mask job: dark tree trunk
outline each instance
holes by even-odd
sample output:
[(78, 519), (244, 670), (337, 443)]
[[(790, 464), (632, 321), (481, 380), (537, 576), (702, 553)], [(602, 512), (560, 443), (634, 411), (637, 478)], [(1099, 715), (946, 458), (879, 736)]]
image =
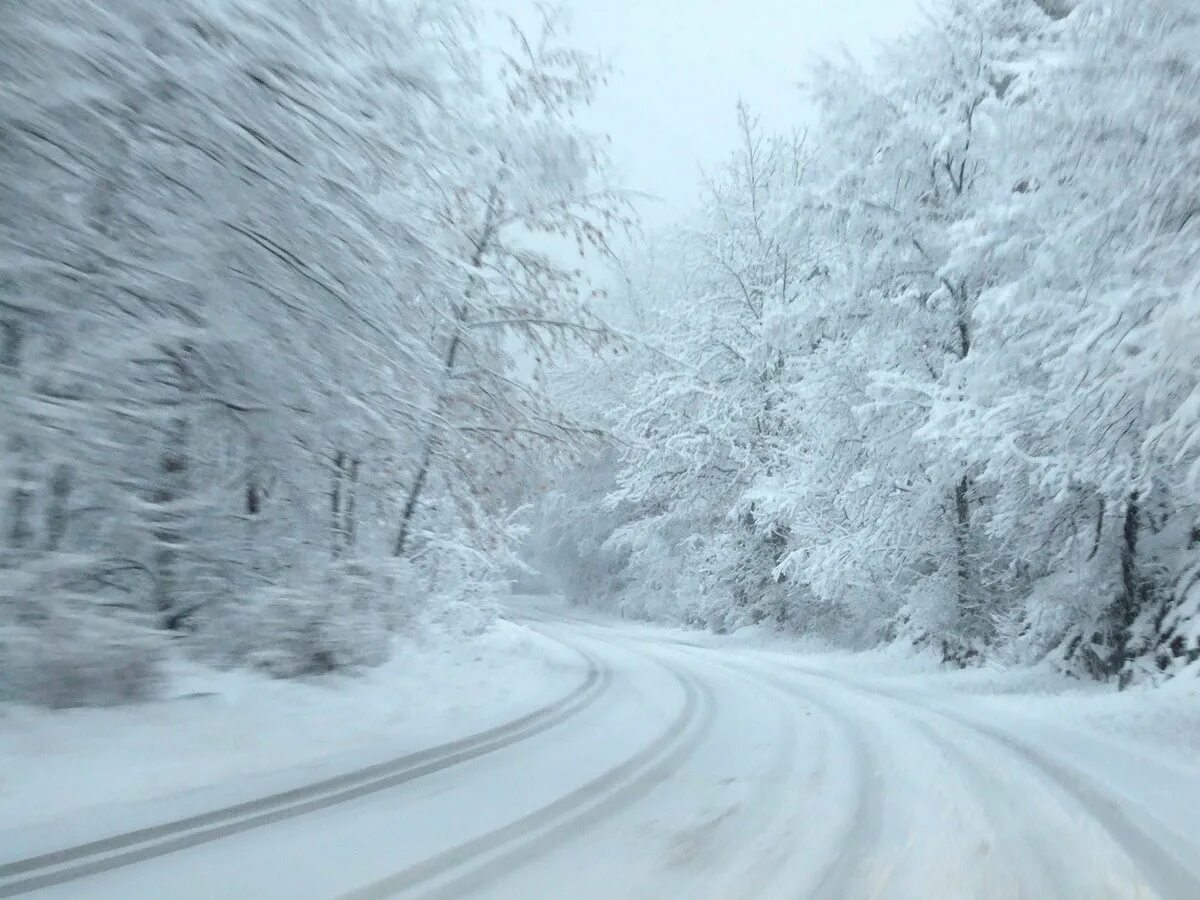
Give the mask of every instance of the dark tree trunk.
[(18, 322), (9, 320), (0, 321), (0, 330), (2, 330), (2, 340), (0, 340), (0, 373), (9, 379), (15, 379), (19, 374), (24, 334), (23, 330)]
[(1093, 653), (1091, 659), (1093, 674), (1100, 677), (1109, 677), (1121, 673), (1121, 688), (1126, 685), (1130, 673), (1122, 671), (1130, 658), (1131, 629), (1148, 599), (1149, 594), (1138, 557), (1138, 545), (1143, 524), (1143, 513), (1139, 491), (1134, 490), (1127, 497), (1122, 526), (1120, 556), (1121, 582), (1120, 594), (1108, 612), (1106, 625), (1107, 635), (1107, 647), (1104, 633), (1094, 635), (1093, 642), (1106, 650), (1103, 656)]
[[(957, 597), (959, 611), (967, 611), (971, 606), (972, 577), (970, 559), (970, 498), (971, 482), (968, 475), (964, 474), (956, 485), (954, 493)], [(965, 359), (971, 350), (971, 337), (966, 308), (966, 284), (960, 283), (956, 297), (959, 309), (956, 323), (959, 340), (959, 359)]]
[(1120, 642), (1123, 647), (1128, 635), (1128, 630), (1136, 618), (1140, 610), (1145, 592), (1139, 569), (1137, 553), (1142, 520), (1139, 492), (1134, 490), (1128, 497), (1123, 525), (1121, 552), (1120, 556), (1121, 564), (1122, 592), (1118, 607), (1117, 625), (1120, 630)]
[(971, 344), (969, 325), (964, 317), (960, 316), (957, 325), (960, 345), (959, 350), (959, 358), (964, 360), (969, 353)]
[[(9, 494), (7, 505), (8, 516), (7, 543), (12, 550), (21, 551), (31, 548), (34, 536), (31, 519), (34, 496), (32, 488), (33, 476), (29, 463), (29, 445), (27, 436), (19, 432), (22, 424), (15, 415), (12, 424), (13, 430), (8, 436), (6, 452), (16, 465), (14, 484)], [(0, 344), (0, 373), (6, 381), (15, 383), (20, 375), (25, 333), (19, 322), (6, 320), (0, 324), (3, 328), (3, 338)]]
[[(1150, 599), (1150, 589), (1138, 557), (1140, 536), (1144, 523), (1140, 492), (1135, 490), (1130, 492), (1125, 501), (1120, 536), (1120, 587), (1117, 597), (1105, 610), (1101, 622), (1081, 649), (1081, 658), (1092, 677), (1105, 678), (1121, 673), (1121, 686), (1124, 687), (1131, 674), (1128, 670), (1122, 672), (1130, 657), (1132, 626)], [(1076, 643), (1084, 641), (1082, 635)]]
[(49, 499), (46, 512), (46, 549), (50, 552), (58, 551), (62, 546), (68, 526), (70, 496), (73, 485), (71, 468), (66, 464), (59, 464), (55, 468), (50, 487)]
[(970, 483), (968, 477), (964, 475), (955, 487), (955, 535), (956, 553), (957, 597), (959, 610), (967, 610), (970, 606), (971, 576), (969, 540), (970, 536), (970, 516), (969, 497)]
[(178, 507), (186, 492), (188, 473), (188, 453), (190, 429), (186, 416), (181, 414), (172, 420), (169, 428), (167, 442), (160, 457), (157, 486), (152, 494), (152, 501), (156, 507), (154, 523), (153, 582), (153, 603), (161, 618), (165, 630), (177, 630), (181, 627), (184, 614), (179, 596), (178, 569), (180, 555), (183, 544), (183, 513)]
[(332, 554), (335, 558), (341, 554), (343, 541), (342, 526), (342, 484), (344, 477), (344, 465), (345, 455), (343, 451), (338, 451), (334, 459), (332, 478), (332, 484), (330, 493), (331, 507), (330, 527)]
[(343, 531), (346, 549), (351, 550), (356, 546), (357, 532), (357, 489), (360, 463), (358, 459), (352, 459), (347, 475), (347, 482), (345, 506), (345, 511), (343, 519)]
[(402, 557), (406, 548), (415, 512), (432, 464), (433, 447), (431, 442), (426, 444), (417, 473), (411, 486), (402, 511), (399, 530), (394, 549), (394, 557)]
[(156, 483), (151, 493), (151, 501), (155, 508), (151, 519), (154, 544), (152, 556), (152, 602), (164, 629), (171, 631), (181, 630), (187, 619), (195, 610), (182, 602), (178, 568), (185, 542), (185, 511), (180, 507), (189, 490), (189, 459), (191, 443), (191, 426), (189, 408), (194, 392), (194, 376), (188, 358), (193, 349), (186, 342), (178, 347), (164, 349), (167, 365), (174, 379), (174, 395), (167, 403), (175, 410), (168, 424), (158, 467)]
[(1093, 546), (1087, 558), (1088, 561), (1094, 560), (1099, 551), (1101, 545), (1103, 534), (1104, 519), (1106, 510), (1106, 502), (1104, 496), (1098, 497), (1098, 507), (1096, 525)]

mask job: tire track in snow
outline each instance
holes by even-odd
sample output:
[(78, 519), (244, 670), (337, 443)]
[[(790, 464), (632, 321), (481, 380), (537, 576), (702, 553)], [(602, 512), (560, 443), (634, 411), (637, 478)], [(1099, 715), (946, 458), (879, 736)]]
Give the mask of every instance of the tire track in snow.
[(1126, 814), (1118, 802), (1083, 775), (1030, 746), (989, 727), (965, 721), (952, 714), (909, 703), (973, 732), (1003, 749), (1040, 773), (1085, 811), (1109, 836), (1117, 847), (1126, 854), (1140, 873), (1145, 883), (1166, 900), (1193, 900), (1200, 897), (1200, 877)]
[(529, 739), (583, 712), (609, 690), (613, 676), (609, 665), (571, 644), (554, 638), (583, 657), (588, 672), (581, 684), (563, 697), (524, 716), (473, 735), (304, 786), (192, 816), (0, 865), (0, 898), (11, 897), (123, 867), (385, 790)]
[[(917, 740), (929, 745), (956, 771), (994, 830), (998, 833), (1019, 819), (1015, 796), (996, 791), (993, 784), (994, 773), (987, 771), (956, 743), (936, 730), (928, 722), (898, 714), (894, 705), (870, 694), (863, 694), (865, 699), (900, 726), (908, 729)], [(1047, 845), (1035, 843), (1023, 829), (1015, 829), (1021, 852), (1052, 883), (1060, 886), (1070, 882), (1063, 864), (1048, 853)], [(872, 895), (866, 891), (852, 892), (854, 877), (840, 877), (832, 883), (819, 885), (809, 897), (838, 898)], [(858, 724), (857, 729), (861, 739), (874, 725), (865, 721)], [(1034, 893), (1022, 895), (1041, 899), (1051, 894)], [(1068, 890), (1053, 896), (1081, 896)], [(860, 870), (857, 877), (864, 877), (866, 873)], [(846, 718), (855, 713), (841, 713)]]
[[(879, 762), (861, 727), (820, 693), (779, 679), (775, 674), (763, 671), (759, 661), (744, 657), (734, 659), (688, 641), (667, 639), (667, 643), (694, 657), (699, 657), (767, 687), (788, 698), (799, 698), (821, 712), (842, 736), (849, 750), (854, 781), (854, 799), (837, 842), (837, 852), (814, 879), (814, 887), (806, 896), (813, 900), (842, 900), (859, 895), (854, 892), (856, 883), (866, 875), (866, 862), (881, 838), (883, 798)], [(664, 640), (654, 637), (632, 637), (635, 642), (662, 645)], [(768, 886), (774, 880), (760, 875), (756, 884)], [(776, 854), (772, 854), (751, 871), (760, 871)], [(738, 895), (756, 900), (759, 895), (738, 890)], [(604, 627), (587, 622), (593, 630)]]
[[(817, 877), (815, 886), (802, 896), (819, 900), (842, 900), (846, 898), (873, 895), (861, 881), (868, 876), (866, 864), (882, 833), (882, 792), (878, 760), (866, 735), (873, 726), (868, 722), (857, 722), (858, 712), (843, 710), (822, 693), (814, 697), (812, 688), (805, 689), (790, 681), (782, 682), (771, 672), (762, 670), (764, 662), (742, 657), (737, 665), (721, 659), (718, 664), (768, 687), (786, 697), (800, 698), (823, 712), (848, 741), (852, 749), (853, 769), (858, 775), (855, 798), (847, 825), (837, 844), (839, 850)], [(1017, 820), (1015, 799), (1009, 795), (1000, 795), (991, 784), (991, 776), (961, 748), (924, 721), (898, 715), (893, 704), (866, 693), (863, 697), (900, 725), (915, 733), (917, 739), (929, 744), (948, 762), (954, 766), (993, 825)], [(1060, 885), (1069, 883), (1064, 867), (1049, 855), (1045, 846), (1035, 844), (1025, 833), (1019, 836), (1024, 853), (1051, 882)], [(760, 879), (729, 895), (757, 900), (776, 879)], [(772, 853), (763, 859), (755, 871), (774, 861), (781, 869), (787, 860)], [(1076, 896), (1068, 891), (1058, 896)], [(702, 653), (701, 647), (688, 645)]]
[(1090, 778), (1029, 744), (990, 726), (975, 722), (949, 711), (923, 703), (914, 698), (845, 680), (832, 674), (791, 666), (796, 672), (835, 684), (847, 691), (885, 700), (894, 705), (901, 705), (950, 723), (974, 734), (1035, 770), (1095, 821), (1138, 870), (1146, 884), (1165, 900), (1193, 900), (1200, 897), (1200, 874), (1187, 866), (1124, 811), (1118, 801), (1109, 795)]
[[(803, 808), (794, 799), (823, 782), (828, 754), (828, 729), (820, 729), (814, 755), (817, 764), (802, 777), (798, 770), (801, 757), (799, 753), (800, 722), (792, 695), (766, 682), (755, 673), (710, 657), (701, 657), (712, 668), (720, 668), (724, 676), (734, 679), (743, 687), (749, 687), (760, 697), (765, 686), (775, 702), (771, 704), (776, 723), (775, 738), (769, 742), (772, 749), (771, 765), (755, 773), (753, 789), (710, 822), (741, 822), (723, 850), (742, 851), (732, 864), (711, 875), (703, 896), (731, 900), (759, 900), (777, 894), (770, 891), (781, 879), (791, 858)], [(751, 859), (745, 854), (747, 833), (761, 840), (761, 847)], [(694, 645), (685, 645), (684, 655), (695, 661)], [(655, 641), (653, 645), (662, 650), (664, 642)], [(684, 642), (666, 641), (672, 645)]]
[(375, 900), (420, 890), (423, 900), (461, 898), (538, 859), (630, 805), (669, 778), (706, 738), (715, 719), (716, 703), (710, 688), (692, 675), (670, 670), (684, 692), (684, 703), (678, 716), (649, 744), (633, 756), (562, 797), (502, 827), (365, 886), (340, 896), (337, 900)]
[(719, 896), (744, 900), (761, 900), (765, 897), (778, 895), (779, 891), (771, 889), (780, 882), (793, 855), (798, 827), (797, 821), (804, 810), (803, 797), (817, 789), (824, 782), (831, 753), (828, 729), (819, 729), (814, 764), (801, 783), (795, 786), (795, 793), (791, 793), (789, 783), (793, 780), (796, 770), (800, 722), (795, 713), (794, 695), (752, 673), (730, 667), (747, 680), (761, 687), (766, 686), (779, 698), (782, 705), (785, 736), (780, 742), (780, 752), (790, 757), (787, 766), (777, 766), (763, 776), (761, 792), (770, 795), (770, 802), (784, 811), (772, 819), (765, 830), (771, 840), (753, 863), (742, 870), (735, 881), (730, 882)]
[(996, 771), (987, 769), (957, 743), (944, 735), (928, 722), (918, 719), (906, 720), (953, 767), (970, 787), (974, 797), (997, 835), (1008, 832), (1022, 854), (1044, 878), (1047, 883), (1056, 886), (1053, 893), (1043, 891), (1024, 895), (1040, 898), (1057, 897), (1096, 896), (1065, 886), (1073, 883), (1064, 860), (1052, 853), (1049, 845), (1038, 841), (1025, 829), (1020, 827), (1021, 798), (1017, 794), (996, 788)]
[(883, 794), (879, 762), (860, 725), (817, 693), (760, 673), (761, 679), (787, 694), (804, 700), (821, 711), (831, 720), (846, 739), (852, 761), (851, 769), (855, 773), (853, 801), (847, 822), (837, 843), (837, 850), (815, 878), (813, 888), (805, 895), (812, 900), (840, 900), (861, 895), (854, 886), (866, 876), (868, 861), (882, 834), (883, 808)]

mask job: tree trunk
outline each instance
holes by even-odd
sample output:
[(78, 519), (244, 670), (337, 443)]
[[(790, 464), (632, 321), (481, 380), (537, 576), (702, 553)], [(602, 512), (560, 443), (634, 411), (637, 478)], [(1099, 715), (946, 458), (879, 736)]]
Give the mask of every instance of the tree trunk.
[(419, 465), (403, 507), (393, 554), (396, 558), (403, 556), (411, 530), (412, 523), (432, 466), (440, 421), (445, 412), (453, 374), (462, 342), (462, 328), (467, 322), (468, 310), (467, 305), (477, 282), (477, 273), (482, 269), (483, 259), (494, 237), (498, 215), (498, 187), (494, 185), (490, 191), (484, 224), (471, 261), (472, 275), (462, 304), (455, 309), (456, 330), (449, 343), (443, 361), (443, 386), (434, 405), (434, 411), (423, 443)]
[(346, 550), (353, 550), (356, 544), (357, 532), (357, 490), (360, 461), (352, 458), (348, 472), (343, 529)]
[(406, 547), (417, 505), (424, 488), (432, 464), (433, 446), (431, 434), (427, 440), (418, 469), (411, 486), (401, 516), (399, 530), (393, 553), (396, 558), (403, 556)]
[(970, 535), (969, 478), (964, 475), (955, 487), (955, 531), (957, 588), (956, 592), (959, 611), (967, 611), (971, 605), (970, 591), (971, 587), (970, 554), (969, 541)]
[[(1110, 607), (1106, 622), (1107, 636), (1107, 653), (1103, 656), (1093, 653), (1092, 658), (1093, 673), (1101, 677), (1121, 674), (1120, 687), (1126, 687), (1129, 672), (1121, 673), (1129, 659), (1132, 626), (1141, 612), (1148, 595), (1138, 558), (1138, 545), (1143, 522), (1140, 493), (1134, 489), (1126, 500), (1121, 537), (1120, 561), (1121, 573), (1121, 591), (1115, 603)], [(1097, 634), (1092, 641), (1104, 646), (1104, 634)]]
[(194, 392), (193, 377), (187, 358), (190, 348), (186, 345), (165, 349), (166, 362), (175, 377), (175, 395), (167, 402), (177, 410), (169, 421), (151, 499), (154, 509), (151, 521), (155, 545), (152, 554), (152, 602), (164, 629), (171, 631), (179, 630), (193, 610), (181, 601), (178, 567), (185, 539), (184, 528), (185, 511), (180, 506), (188, 492), (191, 424), (189, 418), (189, 405)]
[[(33, 475), (29, 463), (29, 445), (27, 436), (20, 432), (23, 423), (15, 413), (11, 417), (12, 432), (8, 435), (6, 450), (9, 458), (15, 462), (14, 482), (8, 498), (7, 506), (8, 514), (7, 543), (10, 548), (19, 552), (30, 548), (34, 535), (31, 518), (34, 497), (32, 489)], [(24, 330), (17, 321), (3, 321), (3, 340), (0, 344), (0, 374), (4, 375), (4, 380), (12, 385), (10, 397), (18, 395), (16, 384), (20, 374), (21, 360), (24, 343)]]
[(33, 475), (27, 461), (28, 443), (22, 435), (13, 435), (9, 441), (9, 452), (17, 462), (13, 488), (10, 493), (8, 505), (10, 518), (8, 537), (8, 545), (17, 552), (28, 550), (32, 546), (34, 535), (31, 520), (34, 497), (33, 488)]
[(261, 510), (261, 492), (256, 478), (252, 474), (247, 482), (245, 497), (245, 511), (247, 516), (253, 517), (258, 515)]
[(67, 531), (69, 514), (68, 506), (73, 484), (71, 467), (64, 463), (56, 466), (51, 481), (49, 499), (46, 512), (46, 548), (48, 552), (55, 552), (61, 549)]
[(180, 414), (171, 421), (166, 444), (160, 457), (157, 486), (152, 494), (152, 502), (156, 508), (154, 517), (153, 586), (152, 601), (166, 630), (179, 630), (186, 614), (179, 599), (178, 566), (183, 540), (183, 512), (177, 508), (186, 493), (188, 474), (188, 455), (190, 428), (186, 415)]
[(332, 484), (330, 493), (331, 507), (330, 527), (332, 556), (336, 558), (341, 555), (343, 541), (342, 524), (342, 483), (344, 476), (344, 461), (345, 455), (343, 451), (338, 451), (334, 459), (332, 478)]
[[(972, 605), (970, 594), (972, 586), (970, 559), (970, 504), (969, 497), (971, 482), (968, 475), (964, 474), (956, 485), (954, 492), (955, 520), (956, 567), (957, 585), (956, 592), (958, 609), (962, 612), (969, 611)], [(958, 308), (956, 325), (959, 341), (959, 360), (965, 359), (971, 350), (971, 337), (966, 308), (966, 284), (960, 283), (956, 296)]]
[(1128, 497), (1123, 525), (1120, 559), (1121, 565), (1122, 590), (1118, 608), (1117, 625), (1120, 630), (1118, 638), (1122, 650), (1128, 636), (1128, 630), (1138, 615), (1144, 598), (1144, 586), (1140, 574), (1137, 556), (1139, 538), (1142, 523), (1140, 498), (1139, 491), (1132, 491)]
[(0, 372), (9, 380), (15, 380), (19, 374), (24, 334), (19, 322), (4, 319), (0, 324), (4, 338), (0, 343)]

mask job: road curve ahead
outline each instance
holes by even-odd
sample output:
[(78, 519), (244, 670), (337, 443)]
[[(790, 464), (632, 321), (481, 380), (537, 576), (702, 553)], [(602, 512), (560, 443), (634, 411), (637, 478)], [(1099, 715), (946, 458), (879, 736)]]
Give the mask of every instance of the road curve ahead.
[(558, 702), (507, 726), (317, 785), (82, 847), (0, 866), (0, 896), (59, 898), (455, 898), (609, 900), (677, 898), (722, 900), (1048, 898), (1200, 898), (1200, 771), (1098, 736), (983, 711), (969, 696), (913, 690), (822, 668), (801, 656), (695, 646), (670, 634), (616, 624), (540, 620), (532, 625), (579, 650), (581, 666)]

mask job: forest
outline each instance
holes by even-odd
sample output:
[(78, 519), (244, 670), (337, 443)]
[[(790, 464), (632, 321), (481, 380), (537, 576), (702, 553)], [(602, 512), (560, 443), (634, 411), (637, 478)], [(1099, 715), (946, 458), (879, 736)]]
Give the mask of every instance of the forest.
[(568, 367), (558, 385), (562, 398), (616, 436), (581, 469), (567, 469), (535, 514), (533, 554), (555, 588), (629, 615), (672, 619), (725, 632), (756, 622), (858, 648), (897, 641), (929, 649), (952, 665), (1049, 663), (1081, 678), (1155, 681), (1200, 660), (1200, 54), (1200, 10), (1188, 3), (986, 1), (937, 3), (922, 26), (884, 48), (871, 67), (834, 59), (811, 67), (804, 86), (821, 110), (817, 125), (795, 133), (768, 133), (744, 104), (737, 112), (741, 142), (709, 182), (693, 216), (652, 236), (623, 269), (613, 322), (632, 338), (622, 356)]
[(6, 5), (0, 37), (0, 412), (3, 548), (0, 554), (0, 693), (51, 705), (121, 702), (153, 693), (163, 653), (178, 646), (224, 665), (248, 665), (283, 677), (373, 665), (386, 657), (389, 633), (458, 609), (483, 617), (516, 533), (507, 499), (535, 447), (580, 447), (595, 431), (548, 402), (536, 361), (564, 346), (594, 346), (607, 334), (587, 303), (593, 288), (545, 240), (596, 248), (628, 218), (627, 204), (608, 182), (602, 141), (571, 125), (570, 110), (589, 100), (601, 74), (596, 61), (565, 44), (553, 15), (536, 34), (514, 30), (504, 55), (486, 54), (477, 30), (481, 12), (464, 3), (175, 0), (70, 1)]
[(0, 698), (50, 706), (117, 704), (153, 695), (170, 652), (286, 677), (369, 668), (387, 659), (393, 635), (442, 616), (482, 629), (512, 582), (614, 613), (729, 632), (751, 623), (855, 648), (904, 642), (954, 665), (1052, 663), (1070, 674), (1122, 684), (1172, 676), (1200, 659), (1200, 13), (1191, 0), (938, 0), (919, 26), (869, 60), (795, 61), (820, 118), (803, 131), (772, 133), (746, 104), (735, 110), (741, 141), (676, 226), (642, 231), (606, 145), (577, 115), (603, 87), (605, 62), (576, 48), (563, 20), (548, 10), (535, 30), (514, 25), (500, 53), (480, 35), (484, 7), (464, 0), (41, 0), (4, 5), (0, 67)]

